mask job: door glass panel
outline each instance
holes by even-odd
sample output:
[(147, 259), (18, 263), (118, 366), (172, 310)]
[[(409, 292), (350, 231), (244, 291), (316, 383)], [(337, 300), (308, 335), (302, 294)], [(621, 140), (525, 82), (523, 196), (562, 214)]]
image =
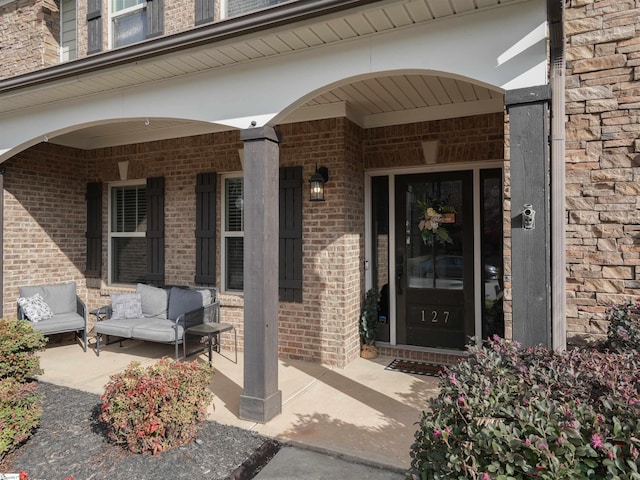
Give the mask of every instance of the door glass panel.
[(407, 213), (405, 241), (406, 245), (409, 288), (460, 290), (464, 288), (464, 266), (462, 232), (462, 181), (457, 179), (411, 183), (408, 188), (406, 209)]
[(372, 226), (372, 252), (373, 266), (371, 264), (373, 285), (377, 287), (379, 294), (379, 323), (377, 333), (377, 341), (390, 341), (390, 335), (389, 324), (390, 320), (389, 303), (389, 176), (380, 176), (372, 178), (371, 202), (372, 206), (371, 214)]
[(500, 169), (481, 170), (481, 242), (483, 277), (482, 290), (483, 296), (482, 333), (483, 338), (495, 335), (504, 336), (503, 293), (503, 234), (502, 211), (502, 174)]

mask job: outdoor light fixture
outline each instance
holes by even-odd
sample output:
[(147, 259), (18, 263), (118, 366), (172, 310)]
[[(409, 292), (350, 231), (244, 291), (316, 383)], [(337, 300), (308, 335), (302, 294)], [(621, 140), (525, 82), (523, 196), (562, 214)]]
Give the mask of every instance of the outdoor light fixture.
[(328, 172), (328, 168), (324, 167), (318, 168), (316, 164), (315, 173), (311, 177), (309, 181), (310, 191), (310, 201), (315, 202), (325, 201), (324, 194), (324, 185), (328, 180), (329, 177)]

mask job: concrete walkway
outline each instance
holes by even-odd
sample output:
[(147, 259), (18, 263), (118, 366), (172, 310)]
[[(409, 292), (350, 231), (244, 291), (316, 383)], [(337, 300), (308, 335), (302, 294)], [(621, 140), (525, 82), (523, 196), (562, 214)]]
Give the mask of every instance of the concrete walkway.
[[(419, 419), (429, 397), (437, 394), (437, 378), (414, 375), (384, 369), (394, 359), (381, 357), (371, 360), (358, 359), (343, 369), (296, 361), (283, 360), (279, 362), (279, 382), (283, 400), (283, 412), (264, 425), (239, 419), (239, 403), (243, 381), (243, 355), (234, 364), (232, 352), (224, 351), (213, 358), (215, 373), (212, 378), (211, 389), (215, 395), (214, 404), (209, 413), (212, 420), (254, 431), (293, 446), (296, 458), (305, 459), (294, 466), (289, 460), (292, 450), (284, 447), (258, 479), (286, 478), (403, 478), (402, 472), (410, 466), (409, 453)], [(120, 372), (133, 360), (145, 366), (153, 363), (164, 356), (173, 356), (173, 346), (131, 341), (105, 347), (98, 358), (92, 349), (85, 352), (77, 343), (53, 340), (40, 357), (44, 372), (40, 380), (98, 394), (102, 393), (110, 375)], [(354, 461), (360, 464), (357, 468), (371, 469), (366, 475), (345, 476), (340, 473), (343, 468), (354, 470)], [(302, 468), (306, 461), (320, 476), (312, 477), (310, 470), (302, 475), (295, 468)], [(271, 470), (279, 465), (284, 469), (275, 477)], [(206, 353), (192, 358), (206, 363)], [(332, 471), (323, 473), (318, 461)], [(306, 451), (303, 457), (299, 450)]]

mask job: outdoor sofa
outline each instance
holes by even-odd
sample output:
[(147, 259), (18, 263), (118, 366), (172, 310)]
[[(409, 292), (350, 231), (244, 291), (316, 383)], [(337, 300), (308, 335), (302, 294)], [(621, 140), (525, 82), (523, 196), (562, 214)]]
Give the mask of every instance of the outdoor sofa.
[(45, 336), (75, 331), (76, 337), (80, 339), (85, 353), (87, 348), (87, 318), (86, 305), (77, 294), (76, 282), (68, 283), (20, 287), (17, 310), (17, 316), (19, 320), (28, 320), (35, 329), (42, 332)]
[(189, 328), (204, 323), (218, 323), (220, 318), (220, 305), (215, 288), (199, 288), (176, 286), (159, 287), (138, 283), (135, 293), (111, 294), (111, 303), (91, 312), (97, 319), (94, 328), (96, 339), (95, 353), (99, 356), (102, 338), (109, 344), (130, 339), (171, 344), (175, 345), (175, 354), (176, 360), (180, 359), (179, 346), (183, 345), (183, 358), (187, 356), (185, 341), (185, 331)]

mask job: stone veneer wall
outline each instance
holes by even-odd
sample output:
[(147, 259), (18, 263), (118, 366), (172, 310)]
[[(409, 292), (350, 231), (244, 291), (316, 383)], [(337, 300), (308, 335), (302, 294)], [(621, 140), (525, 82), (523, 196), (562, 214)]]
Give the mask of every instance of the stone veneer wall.
[(567, 60), (566, 65), (566, 115), (567, 204), (568, 214), (567, 239), (568, 282), (567, 329), (569, 341), (592, 340), (606, 333), (605, 311), (608, 305), (640, 295), (640, 4), (632, 0), (571, 0), (566, 3)]
[(58, 44), (60, 24), (58, 3), (53, 0), (15, 0), (0, 7), (0, 79), (6, 78), (23, 74), (49, 66), (57, 64), (59, 60)]

